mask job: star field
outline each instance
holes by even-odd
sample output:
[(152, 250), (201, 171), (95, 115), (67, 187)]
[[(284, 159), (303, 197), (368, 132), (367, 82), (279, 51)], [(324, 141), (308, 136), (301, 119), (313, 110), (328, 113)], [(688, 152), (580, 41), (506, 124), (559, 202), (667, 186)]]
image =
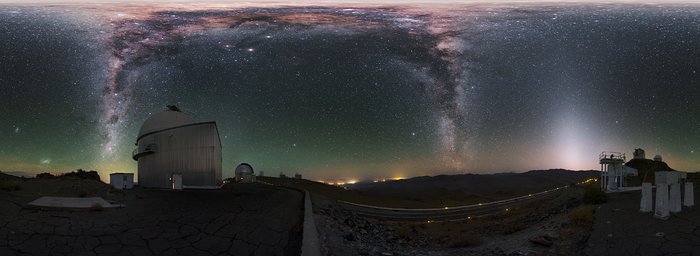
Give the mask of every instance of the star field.
[(650, 154), (661, 154), (673, 169), (700, 171), (700, 159), (696, 152), (700, 143), (700, 51), (695, 47), (700, 38), (699, 5), (589, 4), (516, 4), (469, 4), (431, 7), (395, 4), (383, 6), (340, 5), (215, 7), (115, 5), (0, 6), (0, 121), (0, 170), (38, 172), (81, 168), (99, 170), (103, 177), (112, 172), (136, 172), (136, 162), (130, 158), (141, 122), (173, 103), (197, 121), (217, 121), (223, 145), (224, 176), (231, 176), (236, 165), (245, 161), (269, 175), (301, 173), (310, 178), (358, 179), (468, 172), (522, 171), (546, 168), (597, 169), (597, 154), (605, 150), (629, 152), (640, 146)]

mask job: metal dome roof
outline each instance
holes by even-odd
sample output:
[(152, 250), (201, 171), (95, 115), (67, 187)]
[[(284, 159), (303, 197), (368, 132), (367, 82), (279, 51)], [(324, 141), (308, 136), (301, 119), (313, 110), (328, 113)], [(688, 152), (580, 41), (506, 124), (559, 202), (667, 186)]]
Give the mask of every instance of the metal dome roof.
[(238, 166), (235, 170), (235, 173), (247, 173), (254, 174), (252, 166), (246, 163), (243, 163), (239, 165)]
[(195, 122), (190, 117), (181, 112), (171, 110), (167, 110), (153, 115), (146, 120), (141, 127), (138, 136), (139, 138), (145, 134), (169, 128), (190, 124)]

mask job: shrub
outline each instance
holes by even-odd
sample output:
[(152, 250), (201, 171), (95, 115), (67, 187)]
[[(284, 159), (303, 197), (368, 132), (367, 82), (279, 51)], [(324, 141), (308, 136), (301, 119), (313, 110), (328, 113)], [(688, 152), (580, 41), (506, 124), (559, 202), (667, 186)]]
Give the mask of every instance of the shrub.
[(99, 174), (95, 171), (85, 171), (81, 169), (75, 170), (77, 171), (62, 174), (61, 177), (71, 178), (82, 179), (90, 179), (98, 181), (100, 181), (100, 177)]
[(43, 179), (55, 178), (55, 176), (53, 174), (49, 173), (40, 173), (36, 175), (36, 178)]
[(583, 196), (583, 202), (589, 204), (599, 204), (607, 202), (607, 194), (600, 189), (599, 187), (595, 186), (587, 186)]
[(503, 224), (503, 233), (506, 235), (512, 234), (526, 228), (526, 226), (523, 222), (519, 221), (510, 221), (510, 222)]
[(471, 233), (466, 233), (468, 234), (462, 234), (455, 237), (448, 242), (448, 247), (455, 248), (459, 248), (477, 246), (481, 244), (483, 239), (479, 236), (475, 234)]
[(18, 183), (20, 182), (12, 181), (0, 181), (0, 190), (9, 192), (19, 190), (23, 189), (22, 188), (21, 184)]
[(586, 226), (592, 223), (593, 221), (594, 206), (589, 204), (590, 205), (583, 205), (573, 209), (568, 215), (570, 222), (571, 223), (575, 225), (582, 226)]

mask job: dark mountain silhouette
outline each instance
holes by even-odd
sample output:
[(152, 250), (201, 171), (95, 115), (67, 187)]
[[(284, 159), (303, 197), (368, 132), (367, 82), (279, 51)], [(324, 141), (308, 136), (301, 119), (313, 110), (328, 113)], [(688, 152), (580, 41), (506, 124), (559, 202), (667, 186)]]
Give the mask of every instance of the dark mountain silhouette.
[(633, 182), (627, 184), (632, 185), (641, 185), (642, 182), (649, 182), (653, 183), (655, 180), (655, 173), (661, 171), (677, 171), (669, 167), (666, 162), (660, 161), (656, 161), (649, 159), (633, 159), (629, 161), (624, 165), (638, 170), (638, 177), (630, 177), (629, 180)]
[(359, 183), (350, 187), (369, 195), (405, 198), (417, 201), (439, 201), (445, 204), (450, 204), (454, 202), (480, 202), (486, 200), (496, 200), (539, 192), (592, 178), (600, 177), (599, 171), (574, 171), (558, 169), (538, 170), (521, 173), (473, 174), (426, 176), (417, 177), (404, 180), (372, 183)]

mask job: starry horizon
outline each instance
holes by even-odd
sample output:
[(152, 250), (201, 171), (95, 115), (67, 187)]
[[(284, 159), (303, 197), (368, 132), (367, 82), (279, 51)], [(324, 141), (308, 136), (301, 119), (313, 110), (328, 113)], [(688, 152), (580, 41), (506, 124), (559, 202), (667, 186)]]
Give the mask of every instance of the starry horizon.
[(366, 179), (461, 173), (484, 173), (556, 168), (575, 169), (598, 169), (597, 154), (607, 150), (625, 152), (630, 157), (634, 148), (644, 148), (649, 158), (659, 153), (672, 168), (684, 171), (700, 171), (700, 100), (700, 50), (694, 46), (700, 39), (700, 4), (508, 3), (477, 3), (436, 5), (402, 4), (317, 3), (298, 6), (255, 2), (240, 6), (177, 3), (171, 5), (129, 4), (0, 4), (0, 108), (0, 170), (36, 172), (70, 171), (78, 168), (98, 170), (104, 179), (112, 172), (136, 172), (136, 162), (130, 159), (138, 131), (145, 118), (175, 104), (196, 121), (216, 121), (222, 141), (224, 177), (230, 177), (236, 165), (244, 161), (268, 175), (300, 173), (311, 179)]

